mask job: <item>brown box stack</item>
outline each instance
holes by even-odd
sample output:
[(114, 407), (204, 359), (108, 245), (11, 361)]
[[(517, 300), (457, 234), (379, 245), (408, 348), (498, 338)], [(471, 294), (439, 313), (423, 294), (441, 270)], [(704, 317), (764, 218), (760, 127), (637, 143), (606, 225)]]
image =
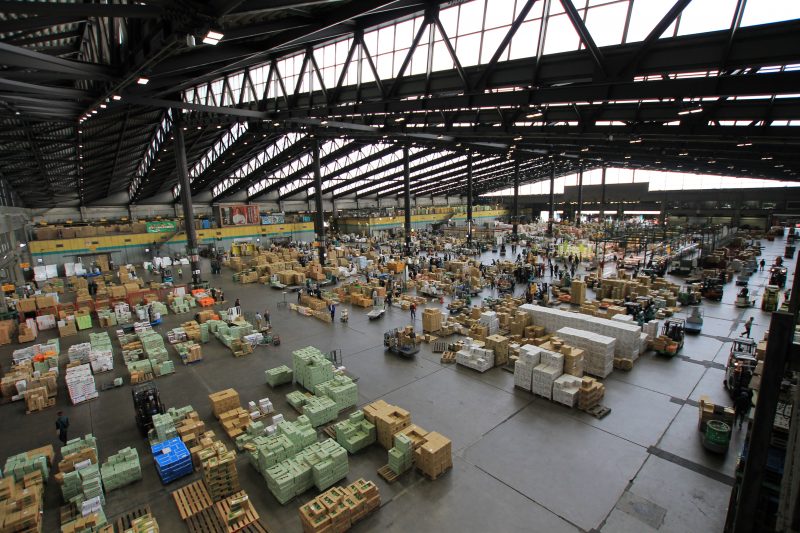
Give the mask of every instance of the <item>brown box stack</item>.
[(387, 450), (391, 449), (394, 445), (394, 434), (408, 427), (411, 423), (411, 417), (409, 412), (399, 407), (387, 403), (382, 400), (380, 400), (368, 405), (364, 410), (366, 419), (376, 425), (377, 435), (378, 442)]
[(234, 440), (246, 430), (247, 426), (251, 423), (251, 419), (249, 413), (240, 407), (235, 408), (235, 409), (222, 413), (219, 418), (224, 430), (229, 437)]
[(223, 413), (242, 407), (241, 405), (238, 393), (233, 389), (226, 389), (209, 395), (209, 399), (211, 403), (213, 415), (219, 420)]
[(234, 450), (224, 451), (219, 447), (212, 449), (211, 453), (207, 452), (201, 452), (203, 477), (205, 483), (212, 500), (217, 501), (221, 500), (241, 490), (238, 475), (236, 464), (236, 453)]
[(14, 335), (15, 335), (17, 328), (17, 322), (13, 320), (5, 320), (0, 322), (0, 345), (10, 344)]
[(426, 442), (414, 450), (414, 463), (419, 470), (430, 479), (435, 479), (444, 472), (452, 467), (452, 449), (451, 440), (436, 432), (431, 432), (426, 435)]
[(204, 422), (200, 419), (198, 414), (194, 410), (176, 425), (177, 432), (182, 441), (186, 444), (187, 448), (191, 448), (197, 445), (201, 437), (206, 430)]
[(492, 349), (495, 354), (495, 366), (502, 366), (508, 364), (508, 353), (509, 339), (504, 336), (495, 334), (486, 337), (486, 349)]
[(579, 393), (578, 405), (580, 409), (585, 410), (597, 406), (603, 398), (605, 389), (604, 385), (592, 377), (584, 376)]
[(25, 393), (26, 412), (29, 413), (42, 410), (53, 405), (56, 403), (49, 398), (47, 389), (42, 386), (32, 388), (28, 388)]
[(58, 329), (60, 337), (65, 337), (75, 335), (77, 335), (77, 328), (74, 316), (66, 316), (63, 320), (63, 326), (61, 321), (59, 321)]
[(362, 478), (345, 487), (334, 487), (298, 508), (304, 533), (337, 533), (346, 531), (356, 523), (380, 506), (380, 496), (377, 486), (372, 482)]
[(422, 314), (423, 332), (428, 333), (436, 333), (442, 328), (442, 314), (439, 309), (431, 308), (425, 308)]

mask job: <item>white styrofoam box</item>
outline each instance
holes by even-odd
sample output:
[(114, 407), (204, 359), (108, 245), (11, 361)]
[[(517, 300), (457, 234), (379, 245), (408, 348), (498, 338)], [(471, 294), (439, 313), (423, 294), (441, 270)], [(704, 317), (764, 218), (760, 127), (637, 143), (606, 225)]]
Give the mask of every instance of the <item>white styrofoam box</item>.
[(76, 404), (89, 399), (96, 398), (98, 395), (94, 378), (89, 363), (68, 368), (65, 377), (67, 386), (72, 403)]
[(546, 350), (542, 350), (541, 353), (541, 359), (540, 357), (541, 364), (546, 364), (556, 368), (563, 372), (564, 360), (563, 354)]
[(521, 347), (520, 350), (519, 359), (527, 362), (535, 366), (541, 363), (541, 354), (544, 350), (539, 347), (534, 345), (526, 344)]
[(566, 405), (573, 408), (577, 402), (577, 400), (582, 381), (582, 379), (568, 374), (563, 374), (556, 379), (553, 383), (553, 401)]
[(616, 339), (584, 330), (569, 327), (565, 327), (556, 331), (556, 335), (569, 345), (584, 350), (584, 371), (588, 374), (604, 378), (613, 371), (613, 362), (615, 351)]
[(648, 334), (643, 332), (640, 336), (640, 352), (638, 353), (643, 353), (647, 350), (647, 346), (649, 341), (649, 337)]
[(483, 325), (487, 326), (490, 335), (494, 335), (499, 329), (499, 320), (495, 311), (488, 311), (481, 313), (478, 322)]
[(58, 265), (47, 265), (45, 266), (47, 278), (49, 279), (53, 278), (57, 278), (59, 277), (58, 270)]
[(619, 313), (612, 316), (612, 320), (614, 320), (622, 322), (633, 322), (633, 315), (623, 314)]
[(56, 326), (56, 320), (54, 315), (41, 315), (36, 317), (36, 322), (39, 330), (43, 330), (54, 329)]
[(531, 391), (533, 365), (520, 359), (515, 362), (514, 373), (514, 381), (515, 387), (521, 388), (527, 391)]
[(89, 351), (89, 359), (91, 368), (94, 373), (104, 372), (113, 370), (113, 354), (111, 351), (95, 350)]
[(284, 421), (284, 416), (281, 414), (277, 414), (272, 417), (272, 419), (273, 425), (278, 426), (276, 425)]
[(456, 363), (479, 371), (480, 372), (485, 372), (494, 366), (494, 353), (492, 350), (470, 347), (472, 348), (459, 350), (456, 354)]
[(528, 313), (532, 317), (534, 325), (541, 325), (550, 333), (555, 332), (562, 328), (567, 327), (588, 331), (616, 339), (615, 348), (615, 356), (635, 359), (639, 352), (640, 346), (639, 335), (642, 330), (638, 325), (612, 320), (599, 318), (568, 311), (524, 304), (519, 309)]
[(277, 430), (277, 425), (273, 424), (272, 425), (266, 426), (266, 434), (270, 436), (276, 434)]
[(533, 393), (548, 399), (552, 399), (552, 393), (553, 383), (563, 372), (557, 367), (544, 363), (535, 367), (532, 374), (532, 385), (531, 390)]
[(75, 344), (69, 347), (68, 352), (68, 357), (70, 362), (79, 361), (85, 363), (89, 363), (89, 355), (91, 351), (91, 344), (87, 342), (85, 343)]

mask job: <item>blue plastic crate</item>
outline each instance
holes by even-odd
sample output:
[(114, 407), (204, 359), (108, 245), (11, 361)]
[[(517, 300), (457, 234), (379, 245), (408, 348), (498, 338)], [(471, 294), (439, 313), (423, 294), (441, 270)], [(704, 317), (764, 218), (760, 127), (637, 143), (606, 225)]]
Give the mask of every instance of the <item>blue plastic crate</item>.
[(190, 474), (194, 471), (190, 453), (183, 442), (179, 438), (174, 438), (157, 444), (153, 445), (151, 449), (153, 453), (154, 459), (159, 476), (164, 484), (170, 483), (175, 480)]

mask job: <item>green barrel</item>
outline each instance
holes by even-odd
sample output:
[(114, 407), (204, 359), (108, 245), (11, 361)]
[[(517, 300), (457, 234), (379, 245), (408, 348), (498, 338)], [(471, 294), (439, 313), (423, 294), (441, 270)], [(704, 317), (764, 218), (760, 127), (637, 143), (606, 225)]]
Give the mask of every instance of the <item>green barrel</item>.
[(716, 420), (707, 421), (703, 442), (705, 447), (710, 450), (722, 453), (727, 451), (730, 442), (731, 432), (731, 427), (726, 423)]

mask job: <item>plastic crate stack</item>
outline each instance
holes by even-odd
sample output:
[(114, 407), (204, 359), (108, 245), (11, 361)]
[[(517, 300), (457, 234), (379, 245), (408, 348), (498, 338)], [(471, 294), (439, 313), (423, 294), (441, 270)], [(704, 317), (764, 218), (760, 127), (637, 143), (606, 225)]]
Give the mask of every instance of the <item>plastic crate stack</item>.
[(346, 449), (349, 453), (353, 454), (370, 445), (376, 442), (377, 438), (376, 428), (374, 424), (366, 420), (363, 411), (360, 410), (353, 413), (345, 420), (336, 424), (335, 427), (336, 441)]
[(65, 379), (72, 404), (75, 405), (98, 397), (98, 393), (96, 389), (96, 384), (89, 364), (82, 364), (77, 366), (68, 367), (66, 371)]
[(388, 466), (395, 474), (399, 475), (411, 469), (413, 465), (413, 449), (411, 441), (406, 435), (400, 434), (394, 435), (394, 446), (388, 452)]
[(193, 465), (191, 455), (185, 444), (179, 438), (175, 438), (153, 445), (151, 448), (156, 465), (156, 469), (163, 484), (167, 484), (180, 478), (193, 473)]
[(90, 333), (90, 340), (91, 350), (89, 354), (89, 362), (93, 372), (96, 373), (105, 372), (113, 370), (113, 349), (110, 337), (107, 332), (101, 332), (99, 333)]
[(283, 365), (266, 370), (265, 375), (267, 384), (274, 388), (274, 387), (292, 382), (293, 376), (293, 371), (287, 365)]
[(548, 399), (552, 399), (553, 382), (563, 373), (563, 363), (564, 359), (562, 354), (548, 351), (542, 349), (540, 360), (540, 364), (534, 368), (532, 375), (532, 384), (531, 391), (535, 394), (544, 397)]
[(349, 468), (347, 451), (332, 439), (326, 440), (312, 444), (292, 458), (277, 464), (267, 469), (266, 474), (267, 486), (280, 503), (284, 504), (295, 496), (303, 493), (312, 486), (316, 486), (320, 490), (325, 490), (346, 476)]
[(114, 306), (114, 312), (116, 319), (117, 324), (127, 324), (132, 322), (132, 315), (130, 310), (130, 306), (126, 303), (116, 303)]
[(142, 479), (142, 473), (137, 449), (128, 447), (121, 450), (108, 458), (106, 462), (102, 464), (100, 471), (104, 488), (108, 492), (112, 491), (135, 482)]
[(314, 391), (316, 386), (321, 383), (333, 379), (334, 371), (333, 365), (319, 349), (310, 346), (305, 348), (293, 351), (294, 381), (309, 391)]
[(174, 364), (170, 359), (162, 336), (157, 332), (150, 330), (139, 332), (139, 337), (142, 343), (144, 351), (147, 355), (156, 376), (161, 376), (173, 373), (175, 372)]
[(316, 386), (314, 391), (317, 396), (326, 396), (334, 401), (337, 407), (337, 413), (349, 407), (357, 405), (358, 399), (358, 391), (357, 384), (350, 378), (342, 374), (336, 374), (332, 380), (326, 381), (321, 383)]

